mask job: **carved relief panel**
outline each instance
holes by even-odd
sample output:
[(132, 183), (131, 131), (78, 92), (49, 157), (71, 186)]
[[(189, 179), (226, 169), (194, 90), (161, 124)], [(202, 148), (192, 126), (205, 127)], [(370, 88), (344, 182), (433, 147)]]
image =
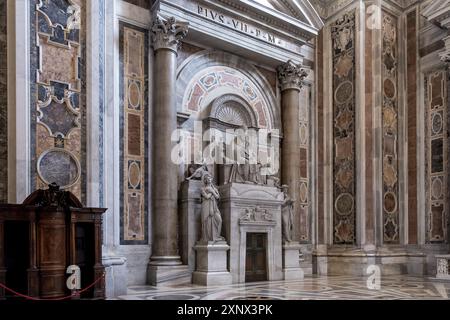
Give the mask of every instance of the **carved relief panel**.
[(85, 2), (81, 0), (42, 0), (31, 2), (34, 15), (32, 29), (36, 32), (31, 34), (32, 42), (31, 55), (39, 57), (39, 61), (31, 60), (32, 77), (35, 77), (36, 85), (32, 84), (32, 100), (35, 128), (35, 150), (36, 188), (43, 188), (54, 181), (63, 188), (71, 191), (84, 201), (85, 145), (85, 77), (84, 51), (85, 47)]
[(397, 92), (398, 80), (398, 64), (397, 25), (397, 19), (383, 11), (383, 18), (382, 31), (383, 35), (382, 48), (383, 100), (382, 123), (383, 145), (383, 239), (385, 243), (399, 243), (399, 228), (398, 183), (398, 96)]
[(447, 82), (446, 70), (441, 70), (429, 74), (426, 79), (427, 93), (425, 104), (427, 106), (426, 137), (426, 183), (427, 189), (426, 197), (427, 201), (426, 222), (427, 229), (426, 236), (427, 243), (447, 243), (448, 223), (448, 130)]
[(355, 11), (346, 14), (331, 25), (332, 40), (333, 76), (333, 127), (334, 131), (333, 174), (333, 208), (333, 243), (338, 244), (353, 244), (355, 240), (355, 138)]
[(148, 64), (147, 59), (147, 31), (131, 25), (120, 23), (120, 56), (121, 68), (120, 72), (121, 88), (121, 165), (122, 169), (121, 178), (121, 213), (121, 244), (147, 244), (147, 192), (148, 188), (147, 159), (147, 114), (148, 110), (147, 99)]

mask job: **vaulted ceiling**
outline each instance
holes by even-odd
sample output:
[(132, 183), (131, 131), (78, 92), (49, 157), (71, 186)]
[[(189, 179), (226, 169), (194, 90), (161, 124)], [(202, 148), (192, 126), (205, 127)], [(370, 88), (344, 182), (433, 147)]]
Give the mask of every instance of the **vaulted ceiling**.
[(271, 10), (275, 10), (282, 13), (290, 16), (302, 22), (315, 28), (319, 29), (323, 26), (323, 22), (314, 5), (308, 0), (250, 0), (256, 3), (260, 4), (266, 7)]

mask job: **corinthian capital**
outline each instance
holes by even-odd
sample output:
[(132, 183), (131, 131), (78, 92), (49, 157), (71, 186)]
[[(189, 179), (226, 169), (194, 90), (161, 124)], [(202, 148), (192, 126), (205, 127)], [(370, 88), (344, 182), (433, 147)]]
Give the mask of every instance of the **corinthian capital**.
[(186, 35), (188, 31), (188, 22), (177, 21), (174, 17), (165, 17), (158, 15), (152, 27), (152, 39), (153, 47), (155, 51), (161, 49), (168, 49), (177, 52), (179, 46), (181, 41)]
[(300, 90), (302, 88), (304, 79), (308, 76), (307, 70), (303, 68), (302, 64), (296, 64), (290, 60), (288, 62), (281, 65), (277, 68), (280, 87), (282, 91), (289, 89), (296, 89)]

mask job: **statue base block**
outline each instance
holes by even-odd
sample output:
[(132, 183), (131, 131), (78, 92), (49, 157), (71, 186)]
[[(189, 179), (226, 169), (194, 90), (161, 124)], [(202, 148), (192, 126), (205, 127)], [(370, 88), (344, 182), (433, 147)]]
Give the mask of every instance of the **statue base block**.
[(295, 242), (285, 242), (283, 245), (283, 272), (285, 280), (296, 280), (304, 278), (304, 273), (300, 266), (300, 253), (301, 247), (299, 243)]
[(225, 241), (218, 241), (214, 242), (198, 242), (194, 248), (196, 252), (196, 270), (192, 276), (192, 283), (195, 284), (207, 286), (212, 286), (227, 285), (232, 283), (232, 277), (230, 273), (227, 269), (227, 252), (230, 248)]

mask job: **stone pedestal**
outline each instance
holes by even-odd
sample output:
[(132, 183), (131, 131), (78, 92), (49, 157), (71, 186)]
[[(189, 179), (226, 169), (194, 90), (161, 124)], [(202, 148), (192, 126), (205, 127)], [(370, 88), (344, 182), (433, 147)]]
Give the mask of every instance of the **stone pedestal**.
[(182, 181), (180, 196), (180, 236), (181, 240), (180, 247), (181, 255), (183, 264), (188, 265), (191, 272), (195, 271), (195, 256), (194, 245), (200, 240), (201, 234), (201, 192), (202, 182), (199, 180)]
[(287, 242), (283, 244), (283, 272), (285, 280), (296, 280), (304, 278), (304, 273), (300, 266), (300, 253), (301, 247), (299, 243), (295, 242)]
[(199, 242), (194, 248), (196, 252), (196, 270), (193, 274), (192, 279), (193, 284), (208, 286), (214, 286), (227, 285), (232, 283), (232, 277), (230, 273), (227, 269), (227, 252), (230, 248), (225, 241), (221, 241), (217, 242), (211, 242), (203, 243)]

